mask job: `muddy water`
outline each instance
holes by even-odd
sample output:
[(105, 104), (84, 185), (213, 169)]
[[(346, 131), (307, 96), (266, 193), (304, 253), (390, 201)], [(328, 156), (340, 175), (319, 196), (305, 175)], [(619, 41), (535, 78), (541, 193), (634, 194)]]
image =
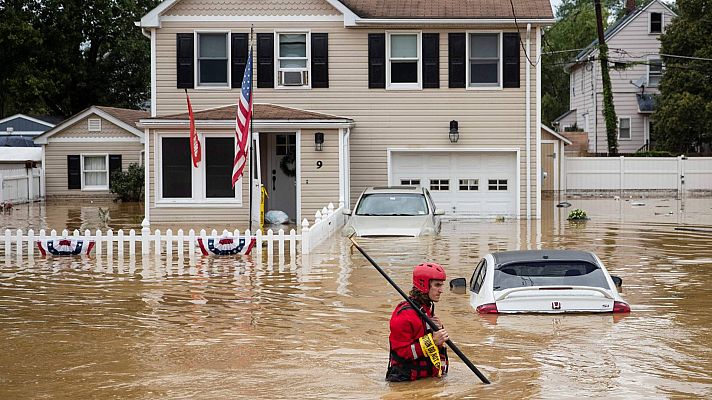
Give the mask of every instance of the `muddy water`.
[[(712, 224), (712, 198), (691, 199), (568, 200), (576, 207), (584, 208), (593, 219), (580, 225), (565, 221), (569, 209), (557, 209), (548, 201), (542, 221), (461, 221), (445, 223), (441, 237), (413, 239), (364, 239), (360, 242), (396, 281), (407, 286), (412, 265), (428, 259), (444, 264), (450, 277), (469, 276), (479, 258), (488, 251), (534, 248), (575, 248), (596, 251), (612, 273), (624, 279), (624, 296), (632, 305), (633, 313), (623, 318), (608, 315), (479, 317), (469, 305), (467, 295), (445, 294), (437, 309), (453, 340), (494, 383), (486, 387), (451, 353), (452, 366), (447, 378), (402, 384), (384, 383), (389, 313), (401, 299), (359, 254), (350, 254), (346, 241), (338, 239), (303, 259), (271, 264), (255, 259), (198, 259), (193, 266), (188, 259), (32, 259), (0, 259), (0, 398), (120, 398), (124, 399), (309, 398), (669, 398), (712, 397), (712, 233), (675, 228), (709, 229)], [(18, 211), (3, 220), (7, 227), (23, 219)]]

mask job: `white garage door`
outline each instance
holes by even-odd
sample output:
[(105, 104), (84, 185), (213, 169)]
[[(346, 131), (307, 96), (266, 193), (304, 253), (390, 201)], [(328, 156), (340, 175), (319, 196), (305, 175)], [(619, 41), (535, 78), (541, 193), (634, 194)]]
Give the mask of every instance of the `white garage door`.
[(516, 171), (517, 165), (516, 152), (393, 152), (391, 158), (391, 185), (418, 185), (428, 188), (437, 207), (444, 210), (450, 215), (473, 216), (514, 216), (516, 212), (516, 200), (518, 183)]

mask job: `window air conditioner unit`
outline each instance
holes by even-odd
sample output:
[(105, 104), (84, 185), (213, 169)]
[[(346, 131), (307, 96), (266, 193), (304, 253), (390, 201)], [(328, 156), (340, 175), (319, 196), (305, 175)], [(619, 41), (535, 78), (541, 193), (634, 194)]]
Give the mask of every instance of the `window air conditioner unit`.
[(280, 78), (282, 86), (303, 86), (307, 84), (307, 71), (280, 71)]

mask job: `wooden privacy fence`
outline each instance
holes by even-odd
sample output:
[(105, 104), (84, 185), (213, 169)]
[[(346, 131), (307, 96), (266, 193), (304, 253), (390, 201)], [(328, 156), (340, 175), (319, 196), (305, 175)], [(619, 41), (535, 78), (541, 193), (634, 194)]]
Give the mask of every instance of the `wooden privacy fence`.
[(189, 256), (201, 253), (198, 244), (198, 238), (229, 236), (237, 240), (244, 238), (248, 243), (250, 239), (256, 240), (252, 252), (258, 256), (265, 254), (272, 257), (276, 254), (283, 258), (287, 250), (291, 258), (295, 257), (298, 250), (303, 254), (309, 254), (317, 246), (339, 231), (345, 220), (341, 207), (335, 210), (332, 203), (315, 214), (314, 224), (310, 226), (306, 217), (302, 222), (301, 230), (298, 234), (293, 228), (288, 233), (281, 229), (275, 232), (270, 228), (265, 234), (260, 230), (253, 233), (247, 230), (242, 233), (238, 230), (230, 231), (224, 230), (220, 234), (216, 229), (209, 232), (202, 230), (197, 233), (192, 229), (185, 233), (181, 228), (174, 233), (170, 228), (163, 232), (157, 229), (152, 232), (147, 226), (139, 231), (132, 229), (127, 231), (99, 230), (94, 231), (86, 230), (82, 233), (78, 229), (71, 232), (65, 229), (59, 236), (54, 229), (48, 233), (43, 229), (37, 232), (31, 229), (26, 232), (20, 229), (13, 231), (6, 229), (0, 243), (4, 243), (4, 250), (6, 258), (13, 253), (18, 256), (26, 255), (33, 256), (40, 253), (36, 242), (50, 240), (81, 240), (94, 242), (93, 250), (98, 257), (104, 254), (111, 258), (115, 254), (120, 257), (126, 254), (135, 255), (139, 247), (141, 254), (165, 255), (171, 257), (175, 254), (182, 256), (187, 251)]
[(0, 203), (24, 203), (37, 200), (43, 196), (41, 185), (41, 168), (21, 168), (17, 169), (0, 170)]

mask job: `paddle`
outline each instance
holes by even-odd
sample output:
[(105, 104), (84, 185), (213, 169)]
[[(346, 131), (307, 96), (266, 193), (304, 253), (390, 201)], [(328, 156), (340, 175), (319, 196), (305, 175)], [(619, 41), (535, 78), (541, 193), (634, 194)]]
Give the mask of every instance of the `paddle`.
[[(352, 237), (349, 237), (353, 245), (378, 271), (399, 293), (411, 306), (427, 323), (433, 331), (438, 331), (440, 328), (415, 304), (411, 298), (406, 295), (400, 288), (383, 270), (356, 242)], [(477, 368), (460, 350), (450, 339), (445, 342), (453, 351), (477, 376), (484, 384), (490, 384), (490, 382)]]

